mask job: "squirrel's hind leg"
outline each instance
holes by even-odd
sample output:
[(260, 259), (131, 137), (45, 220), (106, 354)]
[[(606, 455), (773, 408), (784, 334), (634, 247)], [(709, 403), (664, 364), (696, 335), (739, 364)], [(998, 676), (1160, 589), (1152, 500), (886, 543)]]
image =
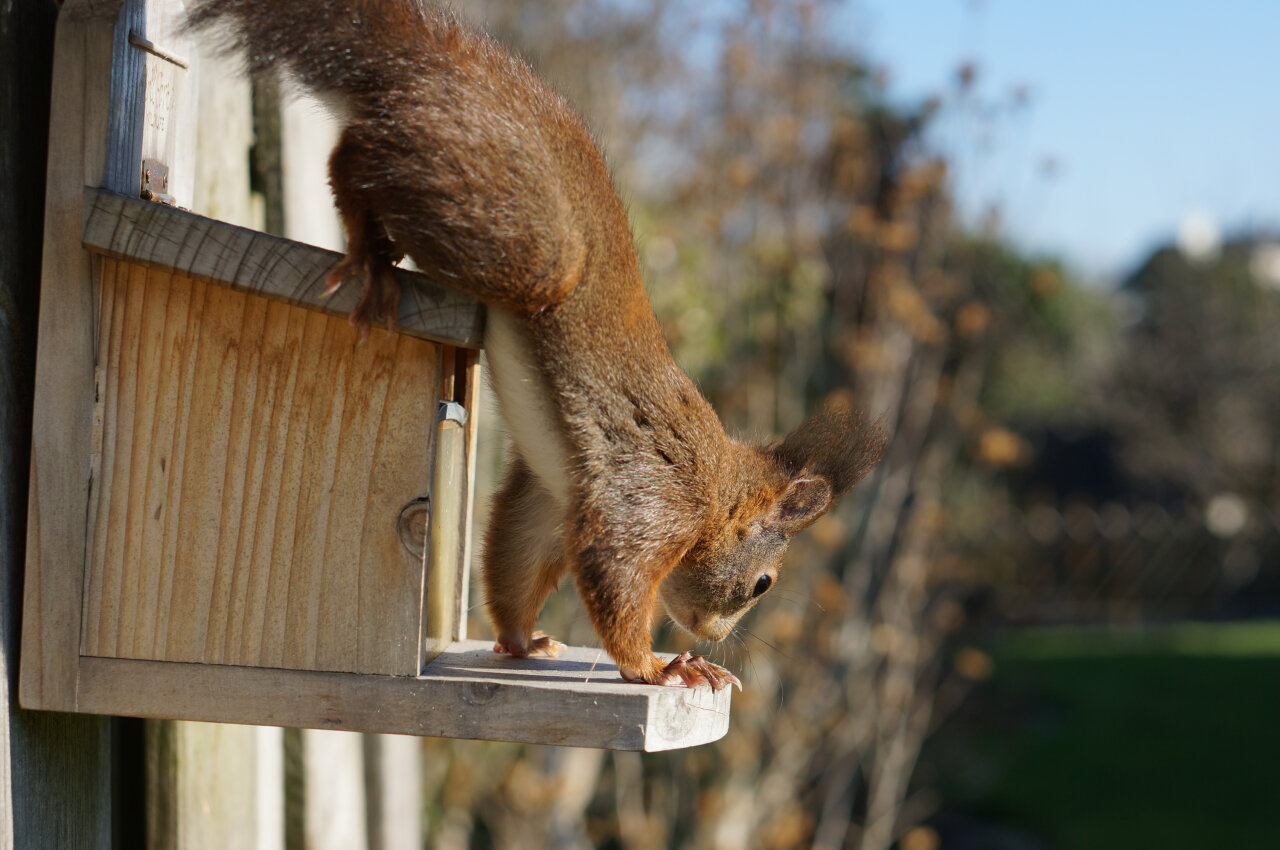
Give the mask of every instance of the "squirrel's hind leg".
[(495, 651), (518, 657), (533, 655), (556, 656), (563, 645), (543, 633), (534, 631), (539, 611), (566, 571), (568, 565), (559, 532), (559, 508), (553, 497), (540, 485), (523, 460), (515, 455), (509, 463), (502, 487), (494, 499), (483, 560), (483, 576), (489, 616), (496, 636)]
[(373, 213), (354, 176), (357, 172), (357, 158), (368, 154), (353, 139), (352, 128), (347, 128), (329, 160), (330, 181), (337, 209), (347, 238), (347, 255), (326, 277), (325, 295), (331, 295), (349, 280), (357, 280), (362, 286), (362, 296), (349, 316), (350, 323), (366, 337), (373, 322), (385, 323), (389, 331), (393, 329), (399, 309), (400, 289), (393, 267), (402, 257)]

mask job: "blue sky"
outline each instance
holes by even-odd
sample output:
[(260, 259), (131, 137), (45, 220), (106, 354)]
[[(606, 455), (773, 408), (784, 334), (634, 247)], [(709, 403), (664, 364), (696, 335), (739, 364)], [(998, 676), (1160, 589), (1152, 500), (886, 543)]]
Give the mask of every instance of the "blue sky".
[[(1155, 245), (1169, 240), (1188, 215), (1210, 215), (1228, 233), (1246, 226), (1280, 227), (1280, 2), (1229, 0), (1194, 2), (1139, 2), (1128, 0), (856, 0), (843, 23), (853, 43), (888, 71), (891, 97), (908, 101), (950, 88), (958, 65), (970, 59), (978, 65), (977, 94), (993, 100), (1006, 99), (1014, 87), (1026, 86), (1031, 105), (996, 121), (990, 134), (961, 110), (940, 123), (935, 142), (956, 161), (954, 188), (962, 208), (971, 218), (992, 204), (999, 206), (1004, 231), (1027, 248), (1059, 254), (1085, 274), (1103, 277), (1124, 274)], [(1045, 178), (1041, 165), (1050, 157), (1058, 164), (1054, 177)]]

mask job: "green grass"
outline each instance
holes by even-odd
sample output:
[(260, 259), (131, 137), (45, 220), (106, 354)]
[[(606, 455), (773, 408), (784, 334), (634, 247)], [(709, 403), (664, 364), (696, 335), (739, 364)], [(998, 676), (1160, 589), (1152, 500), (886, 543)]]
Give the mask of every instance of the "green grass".
[(1012, 635), (995, 650), (995, 674), (941, 737), (936, 751), (945, 774), (941, 783), (948, 806), (1034, 833), (1066, 850), (1107, 850), (1111, 848), (1280, 848), (1280, 623), (1217, 625), (1188, 624), (1150, 631), (1142, 635), (1119, 635), (1101, 630), (1043, 630)]

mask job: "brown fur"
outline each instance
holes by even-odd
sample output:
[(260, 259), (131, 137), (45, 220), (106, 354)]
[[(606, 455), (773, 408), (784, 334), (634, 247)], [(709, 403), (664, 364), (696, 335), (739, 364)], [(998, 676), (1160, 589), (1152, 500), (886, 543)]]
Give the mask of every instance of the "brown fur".
[(201, 0), (191, 16), (195, 27), (231, 23), (232, 46), (246, 49), (251, 67), (286, 66), (304, 85), (344, 102), (352, 114), (330, 163), (332, 189), (349, 239), (348, 255), (329, 282), (360, 278), (367, 292), (353, 319), (365, 325), (392, 313), (398, 294), (387, 271), (398, 252), (408, 254), (426, 273), (516, 317), (523, 352), (548, 394), (568, 455), (569, 504), (559, 505), (518, 446), (495, 501), (483, 568), (490, 613), (502, 650), (521, 655), (547, 646), (533, 631), (541, 604), (565, 572), (572, 572), (595, 628), (626, 678), (665, 683), (673, 678), (650, 648), (650, 624), (660, 594), (672, 618), (699, 637), (721, 639), (754, 601), (761, 574), (774, 579), (789, 537), (817, 519), (876, 462), (884, 438), (844, 401), (835, 401), (776, 447), (750, 447), (726, 436), (715, 413), (671, 357), (645, 293), (628, 223), (600, 152), (573, 111), (526, 66), (487, 38), (409, 0), (374, 0), (320, 3), (261, 0)]

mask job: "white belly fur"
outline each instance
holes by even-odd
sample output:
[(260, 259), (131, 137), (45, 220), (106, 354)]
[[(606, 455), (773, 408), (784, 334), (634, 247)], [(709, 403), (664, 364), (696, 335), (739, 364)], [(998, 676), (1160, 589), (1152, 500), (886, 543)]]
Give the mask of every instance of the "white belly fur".
[(532, 352), (517, 319), (507, 312), (489, 306), (485, 332), (485, 347), (491, 374), (491, 383), (497, 396), (504, 421), (515, 446), (530, 469), (564, 509), (569, 501), (569, 481), (567, 473), (570, 450), (552, 403), (551, 390), (533, 364)]

